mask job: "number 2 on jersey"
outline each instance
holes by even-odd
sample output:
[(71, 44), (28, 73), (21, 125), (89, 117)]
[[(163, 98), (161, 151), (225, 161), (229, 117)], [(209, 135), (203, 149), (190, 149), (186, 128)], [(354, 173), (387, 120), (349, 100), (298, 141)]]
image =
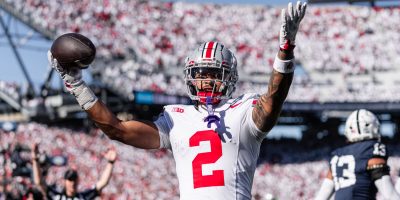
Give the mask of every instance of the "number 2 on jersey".
[(217, 186), (224, 186), (224, 170), (213, 170), (211, 175), (203, 175), (202, 168), (202, 164), (211, 164), (216, 162), (222, 155), (222, 144), (220, 139), (218, 135), (215, 131), (211, 130), (206, 130), (204, 131), (198, 131), (189, 139), (189, 143), (190, 147), (194, 147), (199, 146), (201, 141), (209, 141), (211, 152), (206, 152), (200, 153), (194, 158), (192, 162), (193, 178), (194, 188), (206, 187)]

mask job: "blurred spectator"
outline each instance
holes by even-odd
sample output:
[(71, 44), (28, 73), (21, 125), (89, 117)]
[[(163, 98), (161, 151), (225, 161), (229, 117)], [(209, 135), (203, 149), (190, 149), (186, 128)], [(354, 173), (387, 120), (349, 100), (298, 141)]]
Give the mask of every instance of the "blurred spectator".
[(23, 200), (44, 200), (44, 197), (42, 193), (39, 189), (35, 188), (29, 188), (25, 195), (24, 194)]
[[(123, 94), (131, 94), (132, 90), (140, 91), (144, 90), (161, 91), (168, 94), (185, 95), (185, 86), (178, 77), (182, 74), (182, 64), (189, 47), (195, 46), (202, 41), (218, 40), (233, 48), (243, 72), (237, 90), (250, 92), (264, 88), (255, 77), (264, 77), (271, 72), (277, 34), (268, 30), (278, 30), (279, 24), (275, 23), (279, 18), (280, 8), (259, 5), (211, 4), (201, 4), (181, 2), (147, 1), (84, 1), (4, 0), (12, 8), (30, 19), (33, 25), (56, 32), (56, 36), (66, 32), (79, 32), (91, 38), (97, 47), (99, 57), (91, 68), (100, 75), (101, 80), (116, 91)], [(399, 81), (396, 75), (400, 61), (399, 57), (400, 51), (396, 44), (400, 42), (399, 34), (400, 30), (400, 7), (382, 8), (359, 6), (316, 6), (310, 5), (309, 10), (310, 17), (304, 20), (304, 25), (299, 31), (298, 38), (303, 42), (295, 50), (299, 62), (308, 76), (306, 80), (295, 82), (288, 96), (289, 101), (311, 102), (386, 101), (400, 101)]]
[(107, 159), (108, 163), (103, 173), (98, 181), (93, 188), (86, 190), (82, 192), (78, 192), (77, 189), (79, 182), (79, 178), (77, 169), (69, 169), (65, 172), (64, 177), (64, 186), (62, 190), (58, 192), (57, 188), (51, 187), (43, 180), (42, 175), (40, 168), (38, 164), (38, 146), (35, 142), (32, 147), (32, 161), (33, 175), (35, 184), (39, 187), (42, 193), (46, 195), (48, 199), (55, 199), (53, 200), (62, 199), (77, 199), (82, 200), (95, 199), (95, 197), (99, 196), (103, 188), (108, 184), (111, 177), (112, 172), (117, 153), (114, 149), (107, 151), (104, 156)]
[[(285, 139), (275, 140), (269, 139), (264, 141), (261, 148), (259, 164), (255, 173), (256, 178), (253, 183), (252, 194), (261, 197), (273, 196), (277, 199), (312, 199), (320, 186), (314, 183), (322, 182), (325, 175), (325, 170), (328, 166), (327, 159), (330, 151), (337, 146), (338, 141), (325, 141), (319, 146), (309, 147), (300, 141)], [(108, 186), (102, 190), (101, 199), (120, 200), (143, 199), (178, 200), (178, 182), (174, 172), (175, 166), (170, 151), (148, 151), (134, 148), (123, 145), (117, 145), (118, 157), (118, 165), (114, 166), (113, 175)], [(90, 187), (98, 178), (98, 174), (106, 163), (105, 159), (99, 159), (101, 152), (106, 151), (105, 147), (113, 145), (99, 130), (95, 129), (89, 133), (63, 128), (53, 127), (35, 123), (21, 123), (16, 131), (6, 132), (0, 129), (0, 146), (4, 147), (17, 141), (23, 144), (28, 144), (34, 142), (41, 142), (41, 150), (45, 150), (49, 157), (54, 157), (58, 155), (68, 155), (69, 166), (79, 166), (79, 173), (84, 175), (78, 186), (78, 192)], [(399, 180), (398, 175), (400, 167), (400, 145), (395, 141), (387, 147), (394, 156), (388, 159), (388, 164), (391, 168), (391, 176), (394, 181)], [(67, 169), (63, 166), (51, 166), (45, 181), (50, 185), (62, 186), (65, 180), (58, 178), (63, 176)], [(6, 172), (8, 180), (8, 192), (18, 187), (16, 183), (19, 178), (11, 176), (11, 162), (7, 162), (4, 168), (0, 166), (0, 181)], [(272, 160), (272, 156), (278, 156), (280, 160)], [(26, 182), (26, 187), (30, 187), (30, 183)], [(378, 195), (377, 200), (383, 199)]]

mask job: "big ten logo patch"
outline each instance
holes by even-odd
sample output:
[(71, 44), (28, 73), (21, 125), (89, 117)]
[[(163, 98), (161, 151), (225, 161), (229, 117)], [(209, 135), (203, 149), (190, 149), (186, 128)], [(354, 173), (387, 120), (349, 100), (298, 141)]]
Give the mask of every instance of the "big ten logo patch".
[(184, 109), (179, 107), (174, 107), (172, 110), (172, 112), (176, 112), (183, 113), (184, 111)]

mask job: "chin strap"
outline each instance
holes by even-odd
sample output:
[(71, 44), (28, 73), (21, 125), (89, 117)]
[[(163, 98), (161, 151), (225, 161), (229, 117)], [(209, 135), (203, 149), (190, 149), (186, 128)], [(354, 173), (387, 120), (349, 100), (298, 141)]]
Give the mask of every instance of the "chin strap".
[(216, 124), (217, 128), (220, 128), (220, 118), (214, 114), (213, 106), (212, 101), (212, 100), (211, 96), (207, 96), (206, 99), (206, 106), (208, 114), (208, 115), (204, 120), (204, 122), (207, 122), (207, 127), (210, 128), (211, 128), (211, 124), (214, 123)]

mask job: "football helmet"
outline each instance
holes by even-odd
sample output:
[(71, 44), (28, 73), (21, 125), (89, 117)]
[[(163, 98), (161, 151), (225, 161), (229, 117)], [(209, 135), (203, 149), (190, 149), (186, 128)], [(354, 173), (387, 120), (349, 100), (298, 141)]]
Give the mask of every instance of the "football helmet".
[(360, 109), (360, 110), (353, 111), (347, 119), (346, 121), (345, 130), (345, 135), (348, 140), (348, 141), (353, 142), (376, 138), (380, 139), (380, 133), (379, 131), (380, 127), (380, 123), (377, 118), (373, 113), (369, 111), (364, 109)]
[[(187, 87), (187, 93), (191, 99), (205, 104), (207, 96), (212, 98), (212, 104), (218, 103), (221, 99), (229, 99), (235, 90), (235, 86), (238, 79), (237, 65), (237, 61), (232, 51), (227, 48), (222, 44), (217, 42), (205, 42), (198, 47), (195, 51), (186, 58), (184, 72), (184, 80)], [(211, 81), (213, 89), (208, 91), (203, 91), (197, 87), (197, 83), (202, 83), (202, 81)], [(221, 85), (218, 89), (216, 86), (218, 81)]]

